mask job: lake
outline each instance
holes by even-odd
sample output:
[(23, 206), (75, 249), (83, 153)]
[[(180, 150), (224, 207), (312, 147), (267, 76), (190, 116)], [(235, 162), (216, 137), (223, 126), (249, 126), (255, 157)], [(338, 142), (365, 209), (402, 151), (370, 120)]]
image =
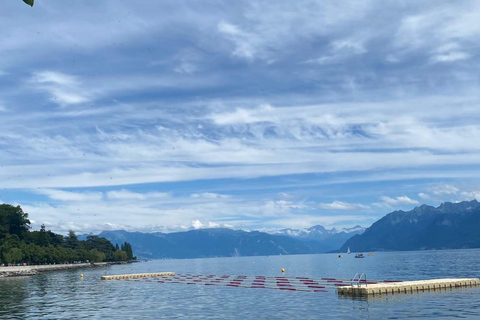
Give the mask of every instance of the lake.
[[(100, 268), (92, 268), (46, 273), (29, 277), (0, 279), (0, 319), (315, 319), (413, 319), (418, 318), (449, 319), (453, 318), (480, 319), (480, 289), (476, 287), (434, 292), (392, 295), (370, 298), (356, 299), (339, 297), (333, 289), (319, 293), (230, 287), (130, 281), (100, 281), (101, 275), (169, 271), (180, 273), (226, 275), (306, 277), (315, 278), (325, 277), (350, 278), (358, 272), (367, 274), (368, 279), (421, 280), (452, 277), (459, 278), (480, 277), (480, 249), (460, 250), (401, 252), (382, 252), (363, 259), (355, 259), (353, 254), (343, 254), (343, 258), (338, 258), (336, 254), (242, 257), (178, 260), (159, 260)], [(280, 273), (283, 267), (286, 274)]]

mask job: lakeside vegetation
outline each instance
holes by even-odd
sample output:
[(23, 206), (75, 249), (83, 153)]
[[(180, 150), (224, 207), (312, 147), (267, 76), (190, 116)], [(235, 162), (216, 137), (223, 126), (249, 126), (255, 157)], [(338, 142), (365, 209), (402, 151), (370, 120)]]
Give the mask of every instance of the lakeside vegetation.
[(7, 204), (0, 204), (0, 264), (18, 264), (22, 263), (33, 264), (43, 264), (83, 262), (107, 262), (135, 260), (131, 245), (127, 242), (115, 246), (105, 238), (93, 235), (89, 235), (85, 241), (79, 240), (74, 231), (70, 230), (67, 236), (60, 235), (46, 229), (44, 224), (38, 231), (31, 231), (30, 221), (28, 217), (28, 213), (25, 213), (20, 206), (14, 206)]

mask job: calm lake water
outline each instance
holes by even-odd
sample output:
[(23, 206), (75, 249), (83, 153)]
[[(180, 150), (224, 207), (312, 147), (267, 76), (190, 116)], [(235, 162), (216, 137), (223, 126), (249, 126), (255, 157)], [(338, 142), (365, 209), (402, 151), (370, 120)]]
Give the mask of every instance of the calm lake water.
[[(183, 260), (161, 260), (102, 268), (83, 269), (48, 273), (29, 277), (0, 279), (0, 319), (405, 319), (420, 318), (449, 319), (453, 318), (480, 319), (480, 288), (465, 288), (446, 291), (384, 296), (366, 299), (339, 298), (334, 290), (319, 293), (179, 284), (162, 284), (155, 282), (113, 281), (101, 281), (100, 276), (106, 274), (116, 274), (171, 271), (184, 274), (247, 275), (282, 276), (281, 268), (286, 268), (285, 276), (350, 278), (357, 272), (365, 272), (370, 279), (418, 280), (449, 277), (480, 277), (480, 250), (452, 250), (448, 251), (397, 252), (377, 253), (372, 257), (356, 260), (353, 254), (338, 258), (333, 254), (199, 259)], [(85, 278), (80, 278), (82, 272)]]

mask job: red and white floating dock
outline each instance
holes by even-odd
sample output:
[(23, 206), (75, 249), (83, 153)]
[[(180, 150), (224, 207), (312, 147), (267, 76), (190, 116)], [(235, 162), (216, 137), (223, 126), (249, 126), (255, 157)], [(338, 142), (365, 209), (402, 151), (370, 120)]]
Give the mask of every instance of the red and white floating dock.
[(360, 283), (370, 285), (381, 283), (388, 283), (388, 280), (376, 281), (372, 281), (349, 279), (325, 278), (292, 277), (278, 276), (274, 277), (262, 276), (228, 275), (212, 275), (190, 274), (176, 274), (172, 272), (164, 272), (160, 273), (148, 273), (138, 274), (116, 275), (102, 276), (101, 280), (117, 280), (136, 281), (155, 282), (163, 284), (178, 284), (235, 287), (244, 288), (273, 289), (293, 291), (316, 292), (328, 292), (343, 287), (351, 287), (353, 283)]
[(163, 272), (159, 273), (151, 273), (116, 275), (102, 276), (101, 280), (116, 280), (135, 281), (156, 282), (162, 284), (182, 284), (191, 285), (222, 286), (244, 288), (273, 289), (293, 291), (316, 292), (325, 292), (337, 290), (339, 295), (353, 296), (360, 295), (371, 295), (401, 293), (407, 293), (439, 289), (448, 289), (452, 288), (478, 286), (479, 282), (479, 278), (459, 279), (443, 279), (416, 281), (384, 280), (359, 280), (358, 278), (350, 279), (324, 278), (292, 277), (279, 276), (273, 277), (264, 276), (220, 275), (182, 274), (176, 274), (172, 272)]

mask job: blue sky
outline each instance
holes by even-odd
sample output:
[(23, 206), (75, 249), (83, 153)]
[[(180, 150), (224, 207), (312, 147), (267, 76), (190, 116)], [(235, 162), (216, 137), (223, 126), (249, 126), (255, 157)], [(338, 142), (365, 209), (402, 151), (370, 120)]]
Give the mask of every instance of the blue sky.
[(50, 230), (63, 233), (70, 229), (81, 232), (121, 229), (147, 231), (168, 231), (221, 226), (250, 230), (270, 230), (287, 227), (301, 228), (319, 224), (329, 227), (367, 226), (393, 210), (409, 210), (420, 204), (438, 205), (442, 202), (480, 199), (480, 98), (479, 83), (480, 3), (476, 1), (196, 1), (86, 1), (38, 0), (32, 9), (19, 0), (5, 0), (0, 6), (0, 202), (20, 204), (31, 217), (34, 229), (44, 222)]

